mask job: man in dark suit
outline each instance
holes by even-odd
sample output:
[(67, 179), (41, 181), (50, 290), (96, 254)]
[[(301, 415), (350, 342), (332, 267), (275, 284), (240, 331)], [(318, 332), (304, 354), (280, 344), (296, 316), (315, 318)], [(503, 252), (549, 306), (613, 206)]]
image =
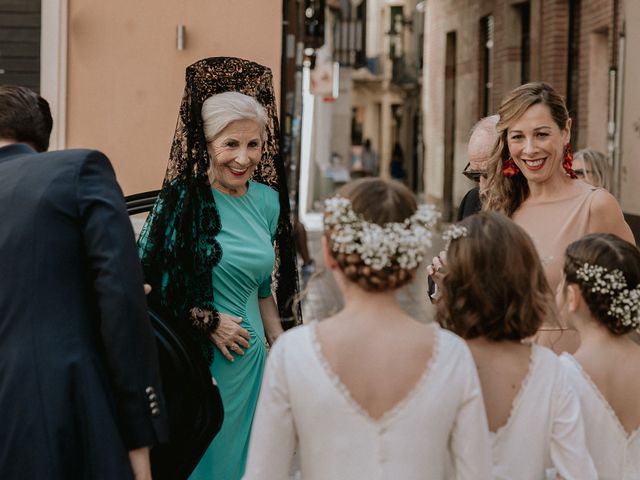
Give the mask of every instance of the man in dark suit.
[(108, 159), (101, 152), (90, 150), (69, 150), (46, 153), (52, 122), (47, 101), (23, 87), (0, 86), (0, 317), (0, 479), (150, 479), (149, 447), (166, 438), (166, 423), (154, 339), (146, 309), (141, 268), (122, 194)]
[(463, 198), (459, 207), (457, 217), (458, 221), (481, 210), (482, 204), (481, 200), (482, 192), (486, 189), (487, 183), (487, 172), (486, 170), (493, 148), (498, 137), (496, 130), (496, 126), (499, 119), (499, 115), (493, 115), (488, 117), (483, 118), (472, 127), (471, 133), (468, 145), (468, 163), (462, 173), (468, 178), (478, 184), (477, 186), (468, 191)]

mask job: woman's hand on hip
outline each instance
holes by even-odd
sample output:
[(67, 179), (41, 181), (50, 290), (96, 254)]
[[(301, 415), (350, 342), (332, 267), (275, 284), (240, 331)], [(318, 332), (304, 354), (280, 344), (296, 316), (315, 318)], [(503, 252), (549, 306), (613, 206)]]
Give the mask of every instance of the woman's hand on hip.
[(231, 352), (235, 353), (239, 355), (244, 355), (243, 347), (248, 349), (250, 336), (247, 330), (240, 326), (242, 318), (223, 313), (219, 313), (219, 323), (216, 329), (211, 335), (211, 337), (217, 347), (221, 352), (231, 363), (235, 360)]

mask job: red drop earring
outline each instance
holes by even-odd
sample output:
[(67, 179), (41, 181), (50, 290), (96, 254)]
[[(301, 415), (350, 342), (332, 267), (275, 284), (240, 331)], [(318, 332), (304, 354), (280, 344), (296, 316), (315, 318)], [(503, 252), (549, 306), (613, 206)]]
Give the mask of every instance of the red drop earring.
[(564, 158), (562, 166), (566, 172), (571, 178), (575, 179), (578, 177), (572, 167), (573, 158), (569, 143), (566, 143), (564, 151)]
[(503, 175), (506, 177), (513, 177), (519, 174), (520, 170), (511, 157), (508, 158), (508, 159), (503, 162)]

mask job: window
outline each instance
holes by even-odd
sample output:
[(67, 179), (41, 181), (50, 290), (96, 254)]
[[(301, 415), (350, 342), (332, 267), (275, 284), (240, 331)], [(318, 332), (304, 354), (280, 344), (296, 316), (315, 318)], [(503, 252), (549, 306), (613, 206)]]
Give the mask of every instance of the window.
[(479, 69), (480, 89), (480, 117), (485, 117), (493, 113), (492, 99), (493, 83), (493, 55), (494, 33), (494, 20), (492, 15), (488, 15), (480, 19), (479, 57), (480, 61)]
[(12, 84), (24, 86), (38, 92), (40, 88), (40, 54), (41, 20), (41, 0), (8, 1), (2, 0), (0, 4), (0, 84)]
[(528, 2), (516, 5), (520, 18), (521, 33), (520, 46), (520, 80), (522, 84), (526, 83), (530, 81), (530, 3)]
[(367, 4), (366, 0), (362, 0), (356, 8), (349, 2), (339, 10), (337, 10), (333, 27), (334, 35), (334, 53), (333, 58), (343, 66), (351, 66), (356, 68), (367, 66), (366, 45), (366, 12)]
[(579, 72), (581, 21), (580, 23), (581, 0), (570, 0), (569, 5), (569, 23), (568, 46), (567, 86), (567, 106), (569, 113), (573, 120), (572, 129), (575, 133), (571, 138), (572, 148), (576, 147), (579, 129), (578, 126)]

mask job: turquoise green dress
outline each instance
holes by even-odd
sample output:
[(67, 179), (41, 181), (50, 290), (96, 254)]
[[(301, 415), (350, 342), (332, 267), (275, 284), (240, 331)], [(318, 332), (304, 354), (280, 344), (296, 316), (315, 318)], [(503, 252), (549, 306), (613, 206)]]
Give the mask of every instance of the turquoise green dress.
[(259, 393), (267, 352), (265, 334), (260, 313), (258, 299), (271, 296), (271, 276), (275, 259), (273, 243), (276, 233), (279, 214), (279, 200), (277, 192), (261, 183), (249, 182), (248, 190), (242, 197), (235, 197), (213, 190), (222, 228), (217, 237), (222, 249), (222, 258), (212, 273), (215, 305), (218, 311), (243, 318), (241, 325), (250, 333), (250, 345), (243, 356), (234, 354), (234, 362), (228, 361), (215, 346), (211, 372), (218, 384), (224, 407), (224, 421), (222, 427), (191, 476), (189, 480), (240, 480), (244, 473), (251, 427)]

